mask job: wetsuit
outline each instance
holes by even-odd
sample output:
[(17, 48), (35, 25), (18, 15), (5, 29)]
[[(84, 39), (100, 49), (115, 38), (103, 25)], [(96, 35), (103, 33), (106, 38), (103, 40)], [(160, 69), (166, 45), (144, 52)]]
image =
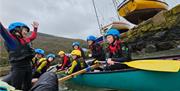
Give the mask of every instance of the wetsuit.
[[(112, 44), (109, 45), (107, 51), (108, 49), (107, 55), (106, 53), (107, 58), (111, 58), (112, 61), (119, 62), (124, 62), (132, 60), (131, 59), (130, 51), (127, 45), (128, 44), (123, 43), (125, 42), (119, 40), (115, 40)], [(116, 63), (113, 65), (111, 65), (106, 68), (109, 70), (116, 70), (120, 69), (129, 68), (124, 64)]]
[(31, 61), (34, 55), (32, 54), (34, 53), (32, 48), (30, 47), (29, 43), (35, 39), (37, 35), (37, 28), (35, 28), (30, 37), (26, 38), (19, 38), (13, 35), (6, 30), (0, 22), (0, 33), (3, 38), (5, 41), (6, 48), (9, 54), (9, 61), (12, 67), (12, 69), (8, 78), (10, 79), (10, 85), (11, 85), (17, 89), (20, 89), (24, 91), (28, 91), (31, 87), (32, 71), (31, 65)]

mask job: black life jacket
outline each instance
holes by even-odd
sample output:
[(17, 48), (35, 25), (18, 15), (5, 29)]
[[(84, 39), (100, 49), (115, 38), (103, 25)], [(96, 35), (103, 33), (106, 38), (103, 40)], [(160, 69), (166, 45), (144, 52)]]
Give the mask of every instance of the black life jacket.
[(103, 49), (101, 45), (100, 47), (100, 44), (96, 43), (93, 43), (90, 47), (89, 45), (89, 49), (92, 51), (92, 55), (93, 53), (98, 55), (96, 55), (92, 57), (96, 58), (96, 60), (103, 61), (105, 60), (105, 54)]
[(10, 49), (7, 45), (5, 41), (4, 43), (6, 47), (7, 52), (8, 50), (9, 56), (9, 61), (12, 63), (18, 62), (20, 60), (26, 59), (27, 58), (32, 59), (34, 55), (34, 51), (33, 50), (28, 43), (27, 43), (23, 45), (22, 45), (18, 39), (14, 40), (17, 41), (17, 48), (14, 50), (10, 50)]

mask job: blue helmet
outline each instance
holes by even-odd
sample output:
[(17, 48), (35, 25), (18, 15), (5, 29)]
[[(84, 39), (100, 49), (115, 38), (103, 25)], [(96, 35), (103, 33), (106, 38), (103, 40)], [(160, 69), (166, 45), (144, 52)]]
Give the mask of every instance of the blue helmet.
[(112, 28), (108, 30), (105, 35), (107, 37), (109, 35), (120, 37), (120, 34), (118, 30), (116, 29), (112, 29)]
[(23, 26), (27, 28), (29, 32), (29, 30), (30, 30), (28, 26), (25, 24), (21, 22), (13, 22), (15, 23), (11, 23), (8, 28), (9, 32), (13, 32), (16, 27), (23, 27)]
[(41, 49), (37, 48), (39, 49), (35, 49), (35, 53), (44, 55), (45, 53), (45, 51)]
[(75, 46), (80, 46), (80, 43), (78, 42), (73, 42), (72, 46), (74, 47)]
[(53, 58), (57, 57), (53, 54), (49, 54), (45, 57), (47, 58), (52, 57)]
[(96, 37), (92, 35), (91, 35), (87, 37), (87, 41), (92, 40), (90, 41), (95, 41), (96, 39)]

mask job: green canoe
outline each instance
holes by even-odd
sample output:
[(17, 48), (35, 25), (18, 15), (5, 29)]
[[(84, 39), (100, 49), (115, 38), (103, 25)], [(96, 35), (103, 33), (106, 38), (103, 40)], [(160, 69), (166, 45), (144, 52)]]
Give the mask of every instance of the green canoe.
[(167, 72), (162, 72), (148, 71), (129, 69), (125, 70), (119, 71), (106, 72), (102, 72), (86, 73), (75, 77), (70, 80), (69, 81), (76, 84), (81, 85), (89, 86), (94, 87), (103, 88), (107, 88), (120, 90), (137, 91), (180, 91), (180, 72), (173, 73)]

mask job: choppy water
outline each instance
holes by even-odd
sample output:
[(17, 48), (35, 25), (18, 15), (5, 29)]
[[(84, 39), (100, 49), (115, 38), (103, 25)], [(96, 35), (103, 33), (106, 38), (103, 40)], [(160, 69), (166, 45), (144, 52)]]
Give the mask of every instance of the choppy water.
[(82, 86), (70, 83), (66, 83), (64, 84), (59, 84), (59, 91), (118, 91), (120, 90), (116, 90), (101, 88), (96, 88), (84, 86)]
[[(80, 86), (75, 84), (69, 83), (65, 83), (63, 84), (59, 84), (59, 91), (118, 91), (120, 90), (116, 90), (101, 88), (96, 88), (84, 86)], [(4, 77), (0, 77), (0, 81), (2, 78)]]

